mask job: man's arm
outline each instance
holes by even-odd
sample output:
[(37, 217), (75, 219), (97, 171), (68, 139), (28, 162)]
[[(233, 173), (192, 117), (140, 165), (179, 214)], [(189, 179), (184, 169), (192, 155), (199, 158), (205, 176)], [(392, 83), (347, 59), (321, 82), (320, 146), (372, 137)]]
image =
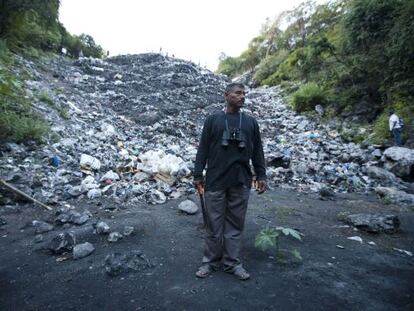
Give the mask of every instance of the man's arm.
[(209, 151), (210, 136), (211, 130), (211, 120), (210, 116), (206, 118), (204, 125), (202, 133), (197, 152), (193, 175), (195, 184), (203, 184), (203, 171), (207, 162), (208, 155)]
[(267, 186), (266, 181), (266, 172), (264, 155), (260, 132), (258, 124), (256, 120), (254, 120), (254, 134), (253, 149), (252, 162), (256, 176), (257, 174), (256, 181), (256, 188), (259, 193), (263, 193), (266, 189)]

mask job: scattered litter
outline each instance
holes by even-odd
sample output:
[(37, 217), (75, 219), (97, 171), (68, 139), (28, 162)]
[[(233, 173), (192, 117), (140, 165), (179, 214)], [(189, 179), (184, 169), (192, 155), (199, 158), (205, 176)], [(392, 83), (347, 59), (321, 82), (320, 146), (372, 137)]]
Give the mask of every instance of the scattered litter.
[(108, 237), (107, 240), (110, 242), (116, 242), (123, 238), (123, 235), (121, 233), (117, 232), (111, 232)]
[(337, 248), (344, 249), (344, 246), (340, 245), (336, 245)]
[(395, 250), (399, 252), (409, 256), (412, 257), (413, 255), (414, 254), (410, 251), (405, 250), (397, 248), (392, 248)]
[(362, 245), (363, 241), (362, 238), (358, 236), (352, 236), (354, 237), (349, 237), (346, 239), (357, 241), (361, 243)]

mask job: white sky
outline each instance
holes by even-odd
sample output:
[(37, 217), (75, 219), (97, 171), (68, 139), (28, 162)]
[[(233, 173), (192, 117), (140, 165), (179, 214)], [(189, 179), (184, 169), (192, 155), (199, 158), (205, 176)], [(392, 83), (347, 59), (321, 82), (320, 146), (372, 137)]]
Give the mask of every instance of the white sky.
[(121, 54), (134, 54), (150, 52), (159, 52), (161, 46), (163, 53), (173, 54), (179, 58), (189, 60), (213, 70), (217, 68), (219, 54), (223, 52), (230, 56), (237, 56), (246, 49), (250, 40), (258, 34), (267, 17), (274, 18), (282, 11), (294, 8), (304, 0), (257, 0), (253, 1), (219, 0), (200, 1), (192, 0), (84, 0), (61, 0), (60, 15), (60, 20), (71, 34), (78, 34), (85, 33), (91, 35), (97, 43), (110, 52), (110, 56)]

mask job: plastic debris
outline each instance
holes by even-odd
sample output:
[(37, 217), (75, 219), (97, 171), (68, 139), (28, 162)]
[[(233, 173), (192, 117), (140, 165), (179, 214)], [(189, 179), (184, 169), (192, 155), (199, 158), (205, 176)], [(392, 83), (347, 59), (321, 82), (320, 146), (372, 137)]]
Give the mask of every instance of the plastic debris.
[(357, 241), (361, 243), (362, 245), (363, 241), (362, 238), (358, 236), (351, 236), (353, 237), (349, 237), (346, 239)]

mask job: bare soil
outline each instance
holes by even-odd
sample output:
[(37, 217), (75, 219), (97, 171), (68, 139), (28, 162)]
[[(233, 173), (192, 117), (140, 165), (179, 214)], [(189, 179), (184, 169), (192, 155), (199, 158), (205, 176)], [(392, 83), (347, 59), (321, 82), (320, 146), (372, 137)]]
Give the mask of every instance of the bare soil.
[[(247, 281), (241, 281), (221, 271), (216, 272), (206, 279), (197, 279), (194, 274), (201, 261), (203, 242), (202, 218), (200, 214), (193, 216), (183, 214), (176, 209), (180, 201), (171, 201), (163, 205), (120, 205), (108, 200), (77, 202), (77, 207), (90, 209), (94, 217), (85, 226), (57, 227), (52, 231), (44, 234), (45, 243), (34, 244), (34, 230), (29, 224), (35, 219), (52, 221), (55, 215), (31, 204), (0, 207), (0, 217), (8, 222), (0, 228), (0, 310), (376, 310), (414, 310), (414, 258), (399, 252), (393, 248), (414, 251), (414, 211), (391, 205), (385, 205), (373, 195), (353, 194), (341, 194), (333, 201), (322, 201), (316, 195), (276, 189), (259, 196), (252, 191), (243, 240), (242, 260), (252, 277)], [(401, 231), (394, 234), (372, 234), (346, 227), (341, 220), (345, 214), (360, 213), (398, 214), (401, 222)], [(41, 247), (51, 238), (63, 230), (74, 230), (79, 243), (92, 242), (96, 249), (89, 257), (74, 261), (70, 255), (52, 255)], [(153, 264), (153, 268), (112, 277), (105, 272), (104, 264), (106, 255), (116, 252), (125, 253), (141, 249)], [(281, 242), (283, 259), (277, 258), (273, 251), (262, 252), (254, 246), (255, 235), (265, 226), (283, 226), (297, 229), (304, 234), (302, 242), (285, 238)], [(108, 222), (112, 229), (122, 231), (124, 224), (136, 227), (134, 234), (115, 243), (108, 243), (105, 236), (93, 234), (92, 223), (98, 219)], [(288, 251), (295, 249), (299, 250), (303, 261), (296, 260)], [(363, 244), (346, 238), (359, 235), (363, 240)], [(197, 202), (197, 196), (189, 197)], [(377, 245), (369, 245), (370, 240)]]

